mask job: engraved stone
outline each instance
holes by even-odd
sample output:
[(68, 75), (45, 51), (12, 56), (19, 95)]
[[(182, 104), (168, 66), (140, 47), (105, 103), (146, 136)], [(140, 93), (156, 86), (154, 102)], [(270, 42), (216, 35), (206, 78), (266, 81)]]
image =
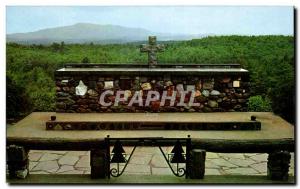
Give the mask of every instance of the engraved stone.
[(127, 100), (130, 96), (131, 98), (132, 94), (130, 90), (125, 90), (124, 95), (124, 99), (126, 99)]
[(172, 81), (167, 81), (166, 83), (165, 81), (165, 86), (168, 87), (173, 85)]
[(143, 90), (151, 90), (151, 88), (152, 88), (150, 83), (143, 83), (141, 86)]
[(237, 88), (240, 87), (240, 81), (233, 81), (233, 87)]
[(208, 89), (209, 90), (214, 88), (214, 83), (211, 81), (205, 81), (203, 84), (202, 88), (204, 89)]
[(195, 89), (195, 85), (187, 85), (186, 87), (186, 91), (194, 91)]
[(203, 90), (202, 93), (203, 96), (208, 97), (209, 97), (209, 93), (210, 94), (208, 90)]
[(211, 108), (215, 108), (218, 107), (218, 103), (215, 101), (210, 100), (209, 99), (208, 104)]
[(94, 97), (98, 96), (98, 94), (95, 90), (91, 89), (90, 90), (89, 88), (88, 93), (90, 96), (94, 96)]
[(115, 88), (119, 89), (120, 88), (119, 84), (119, 80), (115, 80), (114, 82)]
[(112, 81), (105, 81), (104, 84), (104, 89), (112, 89), (114, 86), (114, 82)]
[(194, 94), (194, 98), (195, 97), (201, 96), (201, 92), (198, 90), (196, 90)]
[(201, 90), (202, 88), (201, 80), (200, 82), (199, 80), (196, 84), (196, 88), (197, 90)]
[(76, 92), (76, 95), (80, 95), (81, 96), (85, 95), (87, 91), (87, 86), (82, 82), (84, 81), (80, 80), (79, 85), (75, 88)]
[(220, 95), (220, 92), (216, 90), (212, 90), (210, 94), (214, 96), (216, 96)]
[(176, 89), (179, 93), (180, 92), (184, 91), (184, 87), (183, 84), (178, 84), (176, 85)]

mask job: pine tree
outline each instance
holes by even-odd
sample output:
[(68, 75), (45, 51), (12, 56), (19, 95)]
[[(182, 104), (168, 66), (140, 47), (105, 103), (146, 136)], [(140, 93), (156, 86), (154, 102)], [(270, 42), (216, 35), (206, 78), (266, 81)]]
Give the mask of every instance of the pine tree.
[(184, 152), (181, 144), (179, 141), (180, 140), (177, 140), (174, 147), (171, 152), (172, 154), (173, 152), (172, 160), (171, 158), (171, 163), (185, 163), (185, 159), (183, 155)]
[(88, 57), (84, 57), (81, 62), (84, 63), (89, 63), (90, 61)]
[(125, 163), (126, 161), (126, 160), (123, 155), (124, 152), (125, 154), (125, 152), (121, 143), (119, 140), (117, 140), (114, 145), (114, 147), (112, 151), (113, 155), (112, 160), (111, 158), (111, 163)]

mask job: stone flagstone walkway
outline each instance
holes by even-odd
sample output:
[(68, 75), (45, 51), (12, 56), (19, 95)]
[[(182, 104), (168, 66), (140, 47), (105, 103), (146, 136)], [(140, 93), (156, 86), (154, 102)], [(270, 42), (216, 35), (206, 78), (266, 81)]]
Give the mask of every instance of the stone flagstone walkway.
[[(29, 152), (30, 166), (30, 174), (90, 174), (90, 159), (88, 151), (39, 151), (33, 150)], [(206, 175), (267, 175), (267, 154), (236, 154), (214, 153), (208, 153), (206, 155)], [(163, 175), (168, 175), (172, 174), (159, 149), (154, 147), (137, 147), (124, 173), (124, 174)], [(294, 154), (292, 154), (290, 171), (289, 174), (294, 176)], [(170, 152), (173, 147), (167, 147), (163, 150)], [(124, 147), (126, 152), (130, 152), (132, 148), (128, 147)]]

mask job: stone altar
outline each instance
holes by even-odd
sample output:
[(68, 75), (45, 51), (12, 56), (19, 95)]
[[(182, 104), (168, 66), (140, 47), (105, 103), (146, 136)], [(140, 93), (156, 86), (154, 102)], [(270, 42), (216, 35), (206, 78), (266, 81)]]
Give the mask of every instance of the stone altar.
[[(172, 145), (187, 136), (186, 150), (179, 149), (179, 160), (186, 163), (185, 172), (186, 178), (197, 179), (205, 179), (205, 151), (228, 153), (268, 153), (268, 178), (275, 180), (288, 180), (287, 172), (289, 167), (290, 157), (289, 153), (294, 151), (294, 130), (292, 126), (279, 117), (269, 113), (246, 112), (249, 93), (249, 72), (238, 65), (196, 65), (190, 64), (158, 65), (155, 53), (162, 50), (162, 46), (155, 45), (155, 38), (150, 38), (150, 45), (144, 45), (141, 50), (149, 55), (149, 65), (76, 64), (69, 64), (55, 72), (57, 97), (57, 112), (43, 113), (33, 113), (7, 130), (7, 161), (10, 177), (26, 177), (28, 172), (28, 151), (33, 149), (48, 150), (91, 150), (91, 178), (110, 178), (114, 169), (110, 169), (111, 159), (109, 136), (113, 136), (112, 140), (138, 140), (145, 145)], [(81, 129), (86, 130), (92, 129), (102, 131), (69, 131)], [(171, 163), (180, 163), (172, 158)], [(249, 129), (258, 131), (240, 131)], [(151, 127), (151, 132), (144, 130)], [(169, 130), (162, 133), (160, 129)], [(128, 146), (135, 144), (129, 141)], [(111, 128), (111, 124), (118, 124)], [(122, 156), (122, 149), (118, 155)], [(47, 130), (43, 127), (46, 123)], [(177, 166), (177, 177), (179, 172)]]
[(149, 37), (149, 45), (141, 46), (141, 52), (148, 52), (148, 65), (138, 64), (125, 65), (123, 64), (66, 64), (64, 68), (60, 69), (55, 72), (57, 104), (56, 105), (56, 112), (64, 113), (92, 113), (103, 112), (107, 113), (114, 112), (196, 112), (243, 112), (247, 111), (247, 101), (250, 96), (249, 85), (249, 72), (237, 64), (224, 64), (208, 65), (186, 64), (157, 64), (156, 52), (162, 51), (163, 47), (160, 45), (156, 45), (156, 41), (155, 37)]
[[(165, 133), (160, 130), (119, 130), (87, 131), (57, 130), (45, 130), (44, 126), (46, 121), (56, 112), (34, 112), (15, 125), (7, 128), (7, 142), (8, 150), (14, 154), (14, 151), (8, 149), (16, 147), (22, 153), (16, 158), (11, 161), (15, 166), (11, 168), (12, 174), (17, 170), (26, 169), (27, 155), (28, 150), (86, 150), (90, 151), (95, 155), (100, 154), (98, 158), (101, 158), (105, 148), (105, 139), (107, 135), (118, 138), (131, 138), (137, 136), (141, 138), (153, 138), (157, 137), (170, 138), (174, 137), (181, 138), (190, 135), (193, 149), (201, 149), (209, 152), (228, 153), (269, 153), (268, 174), (270, 179), (287, 179), (286, 175), (289, 164), (289, 152), (295, 151), (294, 132), (294, 127), (280, 117), (268, 112), (227, 112), (205, 113), (156, 113), (149, 117), (147, 113), (122, 113), (119, 119), (124, 121), (135, 119), (142, 122), (147, 120), (168, 119), (178, 122), (183, 118), (188, 118), (192, 119), (198, 117), (204, 121), (209, 117), (209, 119), (221, 122), (225, 119), (229, 119), (233, 121), (239, 120), (245, 120), (254, 115), (261, 123), (261, 131), (234, 131), (206, 130), (169, 130)], [(91, 177), (104, 178), (106, 175), (102, 172), (98, 173), (99, 169), (96, 169)], [(205, 175), (203, 183), (217, 183), (219, 182), (226, 183), (226, 180), (221, 181), (217, 179), (207, 181)], [(244, 183), (243, 178), (248, 183), (254, 181), (248, 180), (249, 176), (239, 178), (241, 182), (235, 181), (235, 183)], [(113, 118), (121, 114), (115, 113), (110, 113), (105, 116)], [(83, 118), (90, 114), (76, 114), (72, 113), (72, 115), (76, 115)], [(260, 182), (268, 182), (266, 176), (261, 177)], [(96, 162), (90, 166), (95, 167), (104, 166)], [(13, 180), (12, 182), (17, 182), (26, 183), (26, 181)], [(173, 180), (172, 182), (180, 182), (187, 183), (181, 179), (178, 181)], [(153, 146), (149, 142), (146, 146)], [(203, 181), (196, 180), (198, 184)], [(34, 180), (31, 182), (38, 182), (38, 180)], [(99, 117), (102, 114), (96, 113)], [(172, 142), (166, 145), (173, 145)], [(62, 180), (57, 180), (57, 182), (62, 182)], [(114, 183), (118, 183), (117, 179)]]

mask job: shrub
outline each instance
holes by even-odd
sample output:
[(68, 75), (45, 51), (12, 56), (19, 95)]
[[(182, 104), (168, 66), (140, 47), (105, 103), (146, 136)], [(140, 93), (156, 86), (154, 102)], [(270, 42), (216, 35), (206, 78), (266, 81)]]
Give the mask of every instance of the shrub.
[(27, 112), (31, 107), (29, 103), (28, 98), (25, 94), (25, 90), (23, 87), (19, 86), (7, 75), (6, 78), (6, 87), (7, 91), (6, 96), (6, 115), (7, 119), (14, 118), (21, 116), (21, 114)]
[(270, 100), (267, 98), (263, 98), (262, 96), (258, 95), (257, 96), (253, 96), (249, 98), (248, 107), (248, 111), (261, 112), (267, 112), (272, 111), (271, 104)]
[(89, 63), (90, 61), (88, 57), (84, 57), (81, 62), (84, 63)]

